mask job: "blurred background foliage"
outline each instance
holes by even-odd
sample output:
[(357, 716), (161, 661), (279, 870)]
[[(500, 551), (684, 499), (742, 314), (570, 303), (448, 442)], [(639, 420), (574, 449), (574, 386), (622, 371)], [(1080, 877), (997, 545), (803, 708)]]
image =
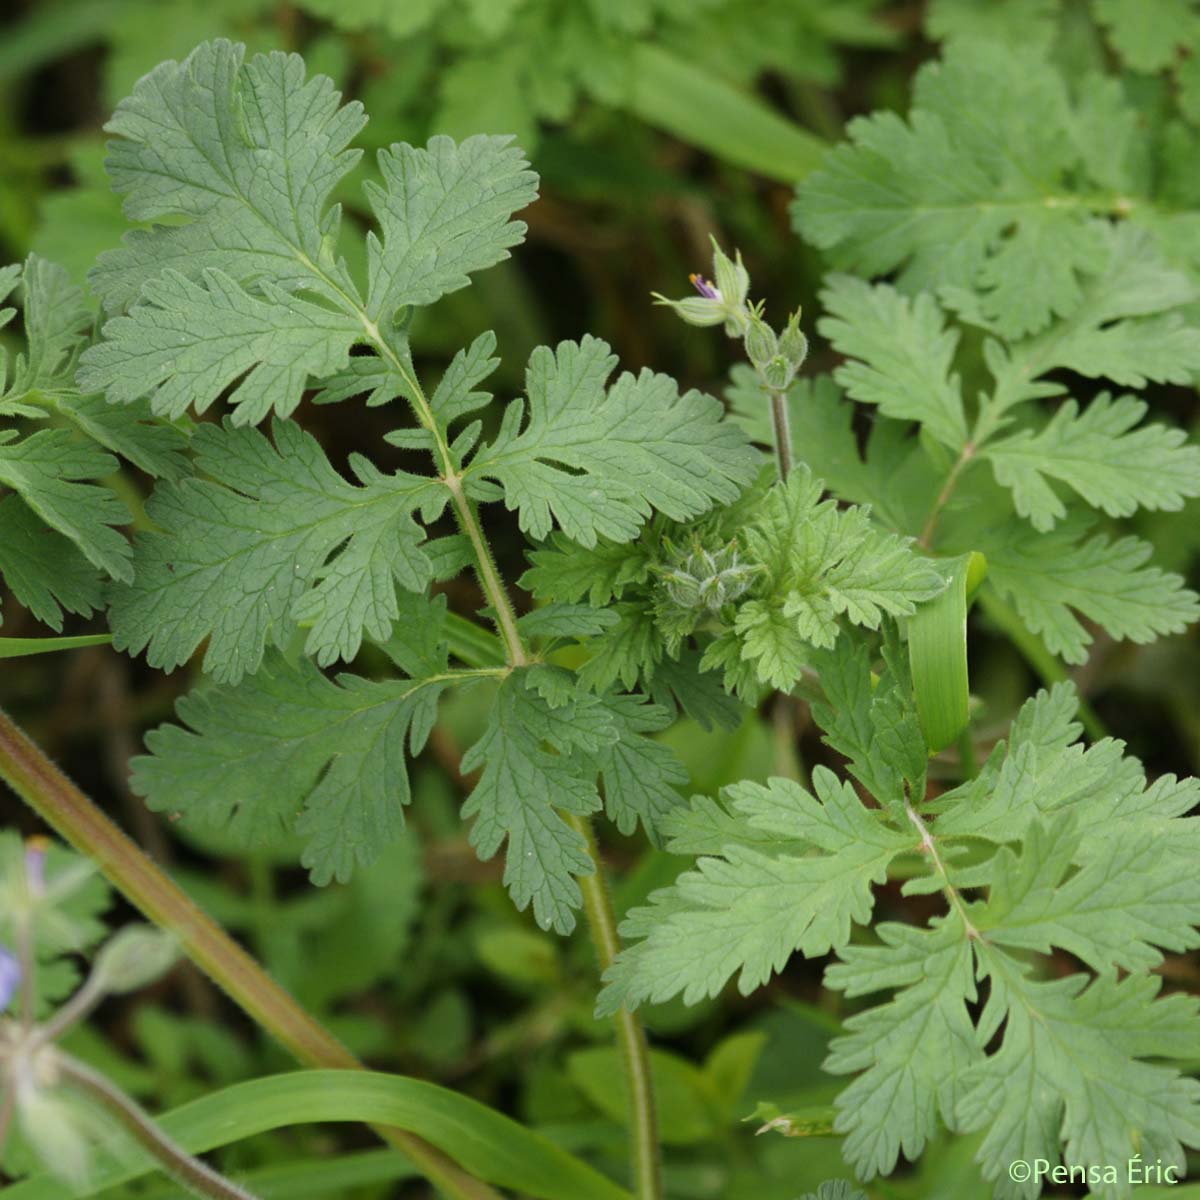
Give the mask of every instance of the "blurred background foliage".
[[(854, 116), (882, 107), (905, 110), (911, 75), (948, 38), (981, 36), (1043, 47), (1070, 77), (1101, 68), (1144, 115), (1163, 201), (1194, 228), (1200, 196), (1200, 14), (1188, 0), (588, 0), (11, 0), (0, 19), (0, 263), (35, 252), (62, 263), (77, 277), (128, 228), (103, 173), (103, 120), (143, 72), (215, 35), (299, 52), (371, 112), (364, 149), (446, 133), (516, 133), (543, 180), (526, 244), (509, 261), (420, 315), (412, 336), (417, 357), (435, 371), (481, 329), (495, 328), (504, 365), (496, 391), (514, 395), (531, 348), (590, 331), (610, 341), (628, 369), (648, 365), (720, 394), (734, 348), (651, 306), (649, 292), (682, 293), (688, 273), (708, 264), (710, 235), (740, 249), (771, 315), (804, 303), (810, 335), (823, 262), (790, 231), (792, 190)], [(290, 988), (373, 1066), (439, 1081), (499, 1107), (621, 1175), (623, 1097), (608, 1027), (591, 1019), (596, 973), (586, 937), (555, 939), (513, 910), (499, 883), (499, 864), (477, 862), (459, 819), (461, 750), (479, 735), (490, 697), (481, 687), (449, 702), (417, 773), (408, 835), (349, 886), (312, 890), (286, 844), (249, 858), (243, 846), (151, 816), (125, 787), (126, 762), (187, 686), (186, 672), (164, 677), (103, 647), (3, 662), (0, 696), (46, 748)], [(834, 1139), (757, 1136), (745, 1119), (764, 1098), (790, 1110), (828, 1105), (837, 1087), (818, 1067), (838, 1020), (835, 998), (820, 989), (820, 966), (799, 961), (753, 998), (651, 1009), (670, 1194), (680, 1200), (788, 1200), (843, 1170)], [(195, 972), (183, 966), (145, 995), (109, 1002), (69, 1046), (156, 1110), (291, 1063)], [(1105, 725), (1157, 771), (1200, 771), (1200, 643), (1194, 633), (1142, 648), (1098, 638), (1089, 664), (1073, 674)], [(329, 1126), (261, 1135), (225, 1150), (224, 1167), (257, 1182), (264, 1196), (376, 1198), (428, 1194), (362, 1130)], [(690, 770), (692, 790), (711, 793), (729, 781), (799, 773), (828, 758), (798, 702), (778, 697), (731, 732), (707, 732), (685, 721), (665, 734)], [(971, 673), (984, 740), (998, 736), (1039, 676), (1003, 633), (974, 618)], [(984, 1197), (966, 1140), (930, 1152), (920, 1173), (879, 1185), (877, 1196)], [(682, 862), (614, 835), (606, 846), (622, 911), (677, 874)], [(349, 429), (336, 408), (305, 406), (299, 417), (334, 457), (367, 447), (386, 466), (384, 410), (367, 408)], [(1147, 516), (1136, 524), (1157, 545), (1160, 564), (1199, 582), (1200, 508)], [(1196, 423), (1195, 391), (1164, 387), (1146, 394), (1171, 420)], [(33, 635), (37, 626), (11, 597), (4, 597), (5, 635)], [(14, 800), (0, 796), (5, 825), (33, 828)], [(520, 574), (519, 546), (496, 546), (510, 580)], [(883, 919), (907, 905), (895, 884), (881, 897)], [(337, 1174), (293, 1166), (339, 1152)], [(828, 370), (835, 357), (814, 338), (812, 371)], [(119, 1194), (173, 1196), (162, 1182)], [(351, 220), (363, 213), (360, 194), (341, 196)], [(1177, 961), (1169, 967), (1194, 986), (1196, 966)], [(74, 620), (67, 633), (100, 631), (101, 623)]]

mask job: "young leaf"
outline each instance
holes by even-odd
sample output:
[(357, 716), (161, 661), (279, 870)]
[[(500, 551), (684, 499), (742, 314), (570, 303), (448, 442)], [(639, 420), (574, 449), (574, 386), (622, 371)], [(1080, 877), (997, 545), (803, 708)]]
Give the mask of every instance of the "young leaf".
[(776, 485), (762, 503), (755, 521), (745, 532), (747, 560), (763, 568), (749, 598), (738, 610), (735, 629), (742, 641), (742, 657), (756, 664), (759, 678), (777, 687), (790, 688), (811, 656), (809, 647), (831, 647), (837, 639), (840, 614), (859, 625), (876, 630), (884, 615), (911, 615), (917, 603), (938, 593), (946, 583), (932, 564), (912, 552), (905, 540), (874, 529), (864, 509), (839, 510), (834, 500), (821, 500), (824, 485), (802, 466), (793, 471), (786, 484)]

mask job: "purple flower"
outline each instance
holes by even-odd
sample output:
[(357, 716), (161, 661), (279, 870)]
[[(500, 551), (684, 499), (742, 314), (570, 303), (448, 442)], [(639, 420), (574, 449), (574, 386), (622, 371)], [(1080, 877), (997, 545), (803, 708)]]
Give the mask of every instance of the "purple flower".
[(16, 994), (21, 982), (21, 968), (18, 958), (0, 944), (0, 1012), (5, 1011)]
[(36, 836), (27, 840), (25, 850), (25, 866), (28, 889), (31, 895), (39, 897), (45, 894), (45, 871), (47, 850), (49, 843), (45, 837)]
[(722, 292), (712, 283), (699, 274), (693, 273), (688, 278), (700, 296), (710, 300), (723, 301)]

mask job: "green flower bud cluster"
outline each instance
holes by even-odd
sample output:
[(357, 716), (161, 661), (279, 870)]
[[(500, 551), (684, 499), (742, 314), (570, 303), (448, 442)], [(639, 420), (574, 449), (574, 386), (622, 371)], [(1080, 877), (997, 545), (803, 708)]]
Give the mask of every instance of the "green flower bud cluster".
[(744, 343), (748, 358), (768, 390), (782, 392), (790, 386), (807, 356), (808, 346), (807, 338), (799, 328), (801, 312), (798, 308), (791, 316), (782, 334), (777, 336), (756, 313), (751, 319), (744, 338)]
[(717, 612), (727, 604), (737, 600), (747, 592), (761, 568), (756, 564), (743, 563), (739, 558), (736, 540), (715, 551), (706, 549), (697, 542), (687, 553), (668, 547), (672, 561), (656, 570), (671, 601), (683, 609)]

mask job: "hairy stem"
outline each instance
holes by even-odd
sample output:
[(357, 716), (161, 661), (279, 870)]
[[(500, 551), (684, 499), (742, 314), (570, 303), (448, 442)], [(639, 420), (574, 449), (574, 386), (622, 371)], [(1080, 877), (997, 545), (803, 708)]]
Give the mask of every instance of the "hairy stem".
[(346, 297), (362, 321), (372, 345), (405, 381), (410, 401), (420, 423), (432, 436), (434, 443), (434, 457), (440, 478), (450, 492), (456, 521), (473, 548), (477, 578), (492, 610), (493, 618), (503, 643), (510, 667), (524, 666), (528, 661), (516, 623), (517, 618), (483, 530), (475, 504), (466, 494), (457, 462), (407, 354), (399, 354), (380, 330), (352, 300)]
[[(492, 609), (493, 616), (511, 667), (525, 666), (530, 660), (518, 627), (516, 614), (480, 523), (475, 506), (465, 492), (458, 466), (412, 366), (389, 349), (389, 355), (406, 380), (418, 418), (433, 436), (441, 478), (450, 491), (458, 518), (473, 547), (478, 578)], [(646, 1036), (639, 1017), (623, 1009), (616, 1019), (617, 1039), (625, 1066), (630, 1112), (633, 1168), (637, 1200), (661, 1200), (662, 1190), (656, 1111)], [(593, 874), (581, 880), (585, 912), (602, 971), (608, 968), (620, 948), (600, 855), (588, 823), (572, 813), (562, 814), (584, 839), (594, 866)], [(790, 469), (790, 435), (787, 431), (786, 406), (783, 415), (787, 463)]]
[(509, 666), (525, 665), (526, 660), (516, 624), (516, 616), (493, 559), (474, 504), (462, 488), (458, 464), (419, 380), (407, 350), (401, 353), (358, 300), (334, 278), (320, 268), (300, 247), (295, 246), (296, 257), (328, 288), (330, 293), (363, 327), (367, 341), (406, 383), (408, 398), (421, 426), (430, 433), (434, 444), (433, 453), (439, 476), (450, 492), (457, 522), (470, 541), (475, 553), (476, 571), (481, 586), (492, 608), (494, 620), (509, 657)]
[(906, 801), (905, 806), (906, 815), (921, 836), (921, 850), (929, 859), (936, 873), (942, 881), (942, 889), (952, 907), (957, 913), (962, 923), (967, 937), (974, 940), (980, 939), (980, 933), (968, 916), (965, 905), (959, 893), (950, 880), (949, 874), (936, 843), (922, 817), (917, 813), (912, 804)]
[(770, 393), (776, 455), (780, 477), (785, 483), (793, 468), (793, 454), (789, 415), (786, 393), (773, 389)]
[(165, 1134), (139, 1106), (105, 1077), (79, 1061), (58, 1053), (55, 1060), (63, 1078), (114, 1116), (139, 1145), (151, 1155), (171, 1177), (195, 1194), (215, 1200), (257, 1200), (252, 1193), (229, 1180), (186, 1151)]
[[(10, 1084), (5, 1084), (0, 1090), (0, 1159), (2, 1159), (6, 1148), (9, 1134), (15, 1114), (16, 1102), (15, 1088)], [(4, 1172), (0, 1171), (1, 1178)]]
[[(657, 1115), (647, 1041), (641, 1020), (623, 1007), (614, 1018), (625, 1073), (631, 1132), (635, 1193), (639, 1200), (659, 1200), (663, 1196), (657, 1127)], [(584, 839), (596, 868), (595, 873), (580, 880), (590, 933), (602, 974), (610, 967), (620, 948), (615, 917), (597, 845), (588, 819), (566, 812), (564, 818)]]
[[(169, 878), (56, 767), (7, 715), (0, 711), (0, 775), (19, 796), (70, 844), (94, 861), (104, 876), (151, 921), (176, 936), (184, 953), (214, 980), (244, 1011), (301, 1062), (312, 1067), (359, 1069), (364, 1065), (307, 1012)], [(463, 1170), (440, 1150), (415, 1134), (389, 1127), (375, 1127), (380, 1136), (407, 1155), (416, 1167), (454, 1200), (501, 1200), (497, 1192)]]
[(525, 666), (528, 660), (518, 627), (516, 614), (481, 526), (475, 505), (465, 494), (460, 476), (454, 474), (443, 479), (451, 493), (460, 526), (470, 541), (475, 555), (477, 576), (491, 607), (496, 626), (504, 645), (509, 664), (514, 667)]
[(105, 997), (106, 993), (98, 973), (93, 971), (78, 990), (42, 1025), (37, 1027), (29, 1037), (30, 1044), (35, 1046), (54, 1042), (72, 1027), (84, 1020)]

